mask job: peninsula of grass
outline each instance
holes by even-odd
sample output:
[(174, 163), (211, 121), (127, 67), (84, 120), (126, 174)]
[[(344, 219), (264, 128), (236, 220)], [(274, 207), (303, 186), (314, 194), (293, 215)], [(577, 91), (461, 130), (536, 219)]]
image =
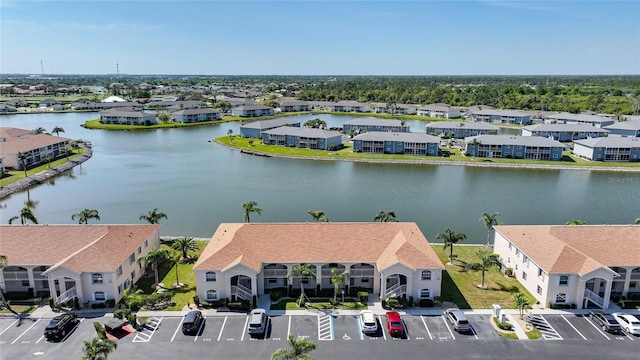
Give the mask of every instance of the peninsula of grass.
[(372, 161), (394, 163), (445, 165), (453, 165), (492, 166), (546, 168), (552, 169), (557, 168), (589, 168), (614, 169), (618, 171), (640, 171), (640, 163), (596, 162), (577, 157), (567, 152), (563, 153), (563, 161), (553, 161), (522, 159), (507, 159), (485, 158), (466, 156), (463, 149), (442, 147), (441, 151), (448, 154), (448, 157), (440, 156), (423, 156), (396, 154), (355, 153), (350, 142), (344, 144), (341, 149), (334, 151), (315, 150), (273, 145), (263, 145), (260, 139), (251, 139), (233, 135), (229, 136), (222, 136), (214, 139), (217, 143), (246, 152), (262, 156), (287, 157), (306, 159), (356, 161)]
[(306, 308), (304, 307), (298, 307), (296, 301), (298, 299), (288, 298), (286, 299), (282, 299), (278, 302), (271, 305), (270, 310), (299, 310), (312, 309), (325, 310), (329, 309), (334, 310), (365, 310), (369, 306), (358, 303), (352, 299), (345, 299), (345, 302), (339, 303), (335, 306), (331, 305), (328, 298), (311, 298)]
[[(66, 156), (51, 162), (50, 163), (41, 165), (27, 170), (27, 177), (32, 176), (41, 172), (46, 171), (52, 168), (62, 164), (79, 156), (84, 153), (84, 149), (81, 147), (73, 151), (73, 155), (69, 155), (68, 161)], [(0, 187), (4, 187), (8, 185), (16, 182), (25, 178), (25, 174), (24, 170), (8, 170), (5, 174), (0, 180)]]
[(454, 253), (457, 257), (452, 265), (448, 264), (449, 249), (443, 249), (443, 245), (431, 245), (447, 270), (443, 273), (441, 289), (443, 301), (452, 301), (461, 308), (486, 309), (491, 308), (493, 304), (497, 304), (506, 309), (513, 309), (512, 295), (519, 292), (528, 298), (530, 304), (535, 304), (535, 298), (515, 279), (504, 276), (497, 266), (489, 267), (485, 272), (485, 289), (477, 287), (481, 282), (482, 270), (471, 270), (465, 271), (465, 264), (479, 262), (476, 256), (478, 248), (483, 245), (471, 246), (454, 246)]

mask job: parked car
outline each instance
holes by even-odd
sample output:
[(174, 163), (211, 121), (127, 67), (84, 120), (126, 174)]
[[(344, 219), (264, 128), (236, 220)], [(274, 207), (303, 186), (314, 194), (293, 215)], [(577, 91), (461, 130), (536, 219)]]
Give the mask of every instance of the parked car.
[(387, 324), (388, 331), (391, 336), (404, 336), (404, 327), (399, 313), (394, 311), (390, 311), (386, 312), (386, 316)]
[(268, 317), (265, 309), (254, 309), (250, 315), (250, 319), (249, 323), (248, 332), (251, 336), (263, 335), (267, 329)]
[(634, 316), (629, 314), (619, 313), (614, 313), (613, 315), (620, 325), (623, 330), (630, 334), (635, 335), (640, 335), (640, 320)]
[(182, 330), (183, 334), (197, 334), (204, 320), (204, 318), (201, 311), (194, 310), (196, 311), (191, 311), (187, 314), (186, 314), (182, 324)]
[(78, 321), (76, 313), (68, 313), (57, 316), (50, 320), (44, 331), (45, 338), (49, 341), (59, 341), (65, 338), (66, 335), (74, 328)]
[(366, 334), (377, 333), (378, 329), (377, 319), (372, 311), (368, 310), (364, 310), (360, 312), (359, 318), (360, 320), (361, 331)]
[(471, 332), (471, 327), (463, 312), (459, 309), (455, 308), (450, 308), (445, 310), (445, 316), (450, 323), (453, 327), (453, 329), (459, 333), (467, 333)]
[(591, 311), (590, 316), (595, 323), (601, 327), (603, 331), (606, 331), (615, 334), (621, 333), (621, 327), (617, 320), (610, 314), (604, 312), (598, 311)]

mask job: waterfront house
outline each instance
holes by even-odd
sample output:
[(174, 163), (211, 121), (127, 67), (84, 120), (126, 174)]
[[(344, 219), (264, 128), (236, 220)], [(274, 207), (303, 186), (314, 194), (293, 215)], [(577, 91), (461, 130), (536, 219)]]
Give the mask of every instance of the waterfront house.
[(544, 116), (543, 119), (544, 123), (550, 124), (551, 123), (574, 124), (586, 124), (600, 128), (610, 125), (614, 124), (614, 120), (607, 117), (597, 116), (599, 115), (583, 114), (559, 113)]
[(368, 104), (355, 101), (338, 101), (340, 102), (328, 104), (329, 110), (333, 112), (358, 112), (356, 113), (370, 112), (372, 107)]
[[(277, 290), (283, 295), (304, 287), (306, 293), (312, 296), (324, 291), (332, 293), (333, 285), (330, 281), (332, 268), (348, 274), (344, 293), (361, 290), (388, 298), (404, 296), (418, 299), (440, 297), (443, 265), (416, 224), (400, 222), (364, 223), (330, 223), (224, 223), (219, 226), (194, 266), (197, 294), (202, 300), (211, 301), (227, 298), (233, 300), (243, 299), (250, 300), (255, 296), (263, 296), (269, 292)], [(308, 264), (316, 277), (302, 278), (289, 276), (295, 264)]]
[(498, 254), (503, 271), (510, 273), (535, 297), (542, 306), (574, 306), (579, 309), (588, 307), (610, 308), (610, 298), (640, 294), (640, 289), (636, 285), (640, 280), (640, 225), (590, 225), (572, 226), (554, 225), (500, 225), (493, 228), (495, 240), (494, 252)]
[(311, 103), (305, 101), (291, 100), (284, 100), (280, 102), (280, 112), (307, 112), (312, 111), (313, 107)]
[(240, 136), (248, 138), (255, 138), (259, 139), (262, 138), (262, 132), (284, 126), (295, 127), (300, 127), (301, 125), (300, 121), (284, 117), (286, 118), (280, 118), (269, 120), (256, 121), (250, 122), (240, 126)]
[(446, 118), (444, 119), (460, 118), (461, 116), (460, 111), (454, 108), (447, 104), (441, 103), (435, 103), (423, 106), (417, 109), (417, 115), (430, 117), (437, 118)]
[(11, 127), (0, 127), (0, 142), (9, 141), (7, 140), (18, 138), (23, 136), (27, 136), (34, 135), (34, 132), (31, 130), (22, 129)]
[(371, 111), (376, 113), (398, 114), (403, 115), (412, 115), (417, 113), (417, 106), (408, 104), (383, 104), (377, 103), (375, 104), (371, 104)]
[(364, 132), (410, 132), (410, 125), (404, 124), (403, 121), (392, 119), (385, 119), (366, 117), (364, 118), (359, 118), (347, 121), (343, 123), (343, 133), (348, 134), (353, 130), (358, 134)]
[(552, 138), (555, 140), (562, 142), (568, 142), (581, 139), (603, 137), (607, 136), (607, 131), (603, 129), (585, 124), (554, 124), (540, 124), (527, 126), (522, 129), (522, 136), (536, 136)]
[(13, 106), (6, 104), (0, 104), (0, 113), (8, 113), (17, 112), (17, 108)]
[(283, 126), (261, 132), (262, 143), (268, 145), (288, 146), (292, 147), (312, 149), (323, 150), (328, 150), (339, 149), (342, 145), (342, 134), (336, 131), (332, 131), (314, 128)]
[(111, 124), (134, 125), (143, 125), (147, 126), (150, 125), (157, 124), (156, 115), (147, 113), (141, 111), (137, 111), (116, 109), (111, 109), (100, 112), (100, 122), (104, 124)]
[(562, 160), (562, 154), (564, 147), (561, 143), (555, 140), (541, 137), (519, 136), (491, 135), (479, 135), (465, 138), (465, 151), (468, 156), (492, 158), (507, 158), (522, 159), (549, 160), (558, 161)]
[(491, 134), (495, 135), (498, 134), (499, 127), (483, 122), (458, 122), (436, 121), (438, 122), (433, 122), (426, 125), (426, 133), (436, 136), (460, 139), (467, 137), (478, 135)]
[(636, 137), (630, 137), (612, 136), (604, 138), (593, 138), (575, 141), (573, 151), (575, 155), (586, 158), (591, 160), (604, 161), (634, 162), (640, 161), (640, 138)]
[(199, 108), (197, 109), (191, 109), (179, 110), (172, 113), (171, 116), (175, 122), (188, 123), (203, 122), (210, 121), (214, 121), (222, 119), (222, 116), (219, 110), (215, 109), (207, 108)]
[(31, 225), (0, 225), (0, 254), (7, 255), (8, 265), (0, 271), (0, 285), (5, 292), (19, 292), (53, 298), (55, 303), (62, 303), (77, 297), (80, 304), (102, 303), (112, 298), (116, 303), (122, 298), (124, 290), (130, 288), (143, 274), (144, 270), (138, 259), (145, 256), (151, 249), (160, 247), (159, 225)]
[[(21, 129), (9, 128), (14, 130), (3, 131), (0, 144), (0, 157), (4, 158), (4, 167), (22, 171), (24, 167), (23, 162), (24, 161), (27, 169), (45, 163), (50, 159), (56, 159), (66, 155), (66, 149), (70, 144), (71, 139), (45, 134), (33, 134), (32, 132), (22, 133)], [(21, 160), (19, 155), (22, 153), (26, 155), (25, 159)]]
[(479, 110), (470, 113), (470, 116), (473, 121), (480, 121), (497, 123), (506, 124), (519, 124), (526, 125), (532, 122), (530, 114), (521, 111), (513, 110), (487, 109)]
[(638, 120), (630, 120), (609, 125), (605, 126), (604, 129), (610, 133), (608, 134), (615, 135), (633, 137), (640, 137), (640, 119)]
[(242, 106), (236, 107), (231, 110), (233, 116), (246, 117), (251, 117), (270, 116), (274, 115), (274, 109), (270, 107), (261, 105), (254, 105), (250, 106)]
[(369, 132), (358, 135), (353, 138), (353, 152), (377, 153), (417, 155), (428, 156), (437, 156), (439, 152), (439, 148), (440, 138), (425, 134), (412, 133), (384, 132)]

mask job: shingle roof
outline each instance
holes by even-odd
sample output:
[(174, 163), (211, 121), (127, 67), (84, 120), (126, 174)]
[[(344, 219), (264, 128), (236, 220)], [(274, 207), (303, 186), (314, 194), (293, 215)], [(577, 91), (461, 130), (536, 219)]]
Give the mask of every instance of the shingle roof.
[(4, 154), (16, 154), (19, 152), (25, 152), (56, 144), (63, 143), (71, 139), (44, 134), (38, 134), (36, 135), (28, 135), (10, 139), (4, 142), (0, 142), (0, 152)]
[(366, 126), (401, 126), (402, 124), (401, 120), (389, 119), (370, 118), (359, 118), (347, 121), (343, 123), (343, 125)]
[(194, 270), (221, 270), (237, 264), (241, 264), (259, 272), (263, 263), (310, 263), (333, 262), (376, 262), (379, 270), (383, 270), (397, 263), (401, 263), (413, 269), (423, 268), (430, 269), (445, 269), (442, 264), (415, 223), (332, 223), (238, 224), (224, 223), (220, 225), (194, 266)]
[(220, 111), (216, 109), (206, 108), (200, 108), (198, 109), (192, 109), (180, 110), (173, 113), (175, 115), (192, 115), (203, 114), (220, 113)]
[(608, 136), (610, 137), (594, 138), (573, 141), (577, 144), (593, 148), (594, 147), (600, 147), (617, 148), (621, 147), (640, 148), (640, 138), (634, 137)]
[(579, 121), (594, 122), (608, 122), (613, 121), (609, 118), (603, 117), (595, 115), (583, 114), (561, 113), (556, 114), (547, 115), (542, 118), (548, 119), (569, 120)]
[(5, 138), (7, 139), (14, 138), (26, 135), (32, 135), (34, 131), (22, 129), (10, 127), (0, 127), (0, 138)]
[(300, 120), (294, 120), (287, 118), (278, 118), (278, 119), (249, 122), (241, 126), (241, 128), (252, 129), (261, 129), (278, 127), (288, 125), (295, 125), (300, 124)]
[(606, 126), (605, 125), (605, 129), (626, 130), (640, 130), (640, 120), (629, 120), (627, 121), (621, 122)]
[(151, 235), (158, 230), (159, 225), (0, 225), (0, 233), (2, 240), (0, 244), (0, 254), (7, 255), (9, 264), (24, 265), (51, 265), (56, 267), (61, 266), (77, 272), (90, 271), (113, 271)]
[(360, 134), (354, 137), (353, 140), (381, 141), (400, 141), (405, 142), (428, 143), (438, 143), (439, 145), (440, 139), (434, 136), (422, 133), (409, 133), (387, 132), (368, 132), (366, 133)]
[(473, 111), (472, 114), (487, 115), (513, 116), (521, 117), (526, 116), (531, 116), (529, 115), (531, 114), (516, 110), (489, 109), (481, 109), (483, 110)]
[(114, 109), (110, 110), (101, 112), (101, 115), (107, 116), (118, 117), (124, 117), (139, 118), (152, 117), (156, 118), (154, 114), (147, 113), (140, 111), (125, 111), (117, 109)]
[(545, 132), (549, 131), (568, 132), (592, 132), (605, 133), (606, 130), (586, 124), (540, 124), (536, 125), (526, 126), (523, 129), (530, 131), (541, 131)]
[(235, 109), (242, 111), (247, 110), (264, 110), (273, 109), (272, 107), (261, 105), (249, 105), (245, 106), (240, 106)]
[(605, 266), (640, 266), (640, 225), (616, 225), (538, 226), (516, 226), (500, 225), (494, 227), (497, 232), (501, 234), (512, 243), (547, 273), (576, 273), (582, 275)]
[(282, 126), (270, 130), (264, 131), (263, 134), (286, 135), (299, 136), (303, 137), (316, 138), (330, 138), (343, 136), (339, 132), (326, 130), (316, 128), (300, 127)]
[(465, 140), (466, 143), (473, 141), (474, 138), (483, 145), (518, 145), (527, 146), (550, 147), (563, 147), (564, 145), (557, 141), (546, 137), (528, 136), (492, 135), (479, 135), (471, 137), (466, 137)]
[(485, 122), (457, 122), (441, 121), (437, 121), (427, 124), (426, 127), (428, 130), (429, 128), (436, 129), (448, 129), (457, 128), (464, 129), (491, 130), (499, 130), (499, 127), (490, 124)]

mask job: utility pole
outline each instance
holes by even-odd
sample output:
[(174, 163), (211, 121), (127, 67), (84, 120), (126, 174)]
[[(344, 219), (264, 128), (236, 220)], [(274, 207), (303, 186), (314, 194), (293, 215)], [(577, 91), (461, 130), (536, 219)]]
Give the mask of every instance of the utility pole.
[(117, 73), (118, 78), (119, 76), (119, 65), (120, 64), (116, 63)]
[(44, 70), (43, 63), (42, 59), (40, 60), (41, 66), (41, 74), (44, 75)]

